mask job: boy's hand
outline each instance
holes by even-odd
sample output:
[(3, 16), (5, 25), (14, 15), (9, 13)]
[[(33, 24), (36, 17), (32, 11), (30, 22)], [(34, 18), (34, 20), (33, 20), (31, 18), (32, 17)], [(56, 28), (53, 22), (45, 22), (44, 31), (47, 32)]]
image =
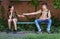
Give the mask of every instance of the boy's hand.
[(23, 15), (34, 15), (36, 13), (23, 13)]
[(23, 13), (23, 15), (28, 15), (30, 14)]

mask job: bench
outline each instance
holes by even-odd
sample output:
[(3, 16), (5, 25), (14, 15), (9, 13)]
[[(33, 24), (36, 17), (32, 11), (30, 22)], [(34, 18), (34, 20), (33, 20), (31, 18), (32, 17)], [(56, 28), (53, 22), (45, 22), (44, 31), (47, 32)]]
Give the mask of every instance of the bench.
[(17, 24), (35, 24), (35, 22), (17, 22)]
[[(35, 24), (35, 22), (17, 22), (17, 24)], [(45, 24), (43, 21), (41, 24)]]

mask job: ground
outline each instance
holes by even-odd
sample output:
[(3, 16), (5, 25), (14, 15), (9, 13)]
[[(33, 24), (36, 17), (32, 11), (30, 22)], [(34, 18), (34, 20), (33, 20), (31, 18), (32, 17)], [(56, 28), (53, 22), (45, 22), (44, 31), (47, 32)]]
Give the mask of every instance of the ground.
[(18, 32), (17, 34), (13, 34), (12, 32), (7, 34), (6, 32), (0, 32), (0, 39), (60, 39), (60, 33), (55, 33), (51, 34), (45, 33), (40, 34), (42, 33), (38, 34), (33, 32), (22, 31), (24, 32)]

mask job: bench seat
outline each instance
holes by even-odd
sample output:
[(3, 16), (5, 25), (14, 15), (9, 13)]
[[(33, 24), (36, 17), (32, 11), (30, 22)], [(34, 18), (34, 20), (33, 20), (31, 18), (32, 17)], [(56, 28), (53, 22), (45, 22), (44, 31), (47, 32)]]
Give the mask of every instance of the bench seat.
[(17, 22), (17, 24), (35, 24), (35, 22)]

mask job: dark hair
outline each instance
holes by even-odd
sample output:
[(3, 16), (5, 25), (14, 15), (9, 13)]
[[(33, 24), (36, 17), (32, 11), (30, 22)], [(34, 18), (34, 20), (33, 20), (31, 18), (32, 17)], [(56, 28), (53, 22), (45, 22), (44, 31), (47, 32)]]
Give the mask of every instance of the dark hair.
[(8, 7), (11, 8), (11, 6)]
[[(46, 5), (47, 9), (49, 9), (49, 8), (47, 4), (48, 3), (43, 2), (45, 3), (40, 4), (43, 5), (41, 6)], [(41, 7), (41, 9), (42, 9), (42, 8)]]
[(8, 11), (10, 11), (10, 8), (15, 5), (12, 4), (8, 6)]
[(42, 3), (42, 5), (44, 5), (48, 6), (47, 3)]
[(10, 8), (15, 5), (13, 4), (12, 4), (8, 6)]

